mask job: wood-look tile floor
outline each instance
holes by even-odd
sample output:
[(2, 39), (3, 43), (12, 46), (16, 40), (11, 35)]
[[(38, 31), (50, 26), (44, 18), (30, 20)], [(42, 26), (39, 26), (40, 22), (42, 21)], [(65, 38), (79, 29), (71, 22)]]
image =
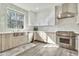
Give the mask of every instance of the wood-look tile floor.
[[(38, 43), (36, 46), (29, 49), (18, 55), (16, 56), (77, 56), (78, 54), (78, 52), (67, 49), (59, 47), (55, 46), (57, 45), (50, 44)], [(36, 43), (35, 42), (35, 44), (36, 44)]]

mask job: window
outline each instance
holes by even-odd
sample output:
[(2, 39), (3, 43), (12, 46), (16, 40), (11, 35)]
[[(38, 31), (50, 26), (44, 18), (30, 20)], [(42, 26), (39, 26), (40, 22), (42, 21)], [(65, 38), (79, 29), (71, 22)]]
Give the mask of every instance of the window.
[(11, 28), (23, 29), (24, 27), (24, 14), (21, 13), (13, 10), (8, 9), (8, 14), (7, 12), (8, 18), (8, 27)]

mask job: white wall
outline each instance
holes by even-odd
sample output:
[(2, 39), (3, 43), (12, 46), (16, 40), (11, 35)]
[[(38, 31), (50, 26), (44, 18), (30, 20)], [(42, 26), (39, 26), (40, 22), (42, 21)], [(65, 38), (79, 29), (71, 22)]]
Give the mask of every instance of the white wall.
[[(52, 22), (54, 22), (53, 25), (54, 23), (56, 24), (52, 26), (48, 25), (49, 26), (39, 26), (39, 30), (42, 31), (50, 31), (54, 32), (59, 31), (71, 31), (78, 32), (79, 34), (79, 24), (78, 26), (77, 21), (79, 18), (79, 17), (67, 18), (61, 19), (59, 20), (55, 18), (55, 20), (53, 20), (53, 19), (55, 16), (55, 15), (54, 13), (52, 17), (52, 21), (49, 22), (50, 25)], [(54, 11), (55, 13), (54, 9), (50, 10), (53, 12)], [(47, 20), (43, 20), (45, 21)], [(44, 23), (46, 22), (42, 22)], [(78, 5), (78, 7), (79, 7), (79, 6)], [(50, 14), (51, 14), (51, 13), (50, 12)], [(49, 19), (50, 21), (50, 18)], [(78, 22), (78, 23), (79, 23), (79, 22)]]
[(28, 25), (30, 26), (34, 26), (36, 23), (37, 17), (37, 13), (32, 11), (28, 11)]
[(78, 29), (79, 25), (77, 25), (76, 21), (76, 17), (72, 17), (74, 18), (61, 19), (57, 25), (57, 30), (61, 30), (59, 31), (63, 30), (68, 31), (73, 31), (77, 32), (78, 31), (79, 33), (79, 27)]
[(42, 10), (37, 13), (37, 24), (40, 26), (46, 26), (51, 25), (55, 25), (55, 7), (54, 6), (51, 8), (47, 8)]
[[(0, 13), (0, 23), (1, 27), (0, 28), (0, 32), (14, 32), (21, 31), (25, 31), (27, 27), (26, 27), (28, 24), (28, 12), (26, 10), (22, 9), (21, 8), (16, 6), (12, 4), (7, 4), (9, 3), (6, 4), (2, 3), (1, 5), (0, 3), (1, 8)], [(14, 29), (8, 28), (7, 13), (8, 8), (9, 9), (13, 10), (23, 13), (25, 17), (24, 22), (24, 29)]]
[(57, 31), (72, 31), (79, 32), (79, 26), (76, 22), (76, 17), (72, 18), (60, 19), (60, 21), (58, 22), (59, 23), (54, 26), (49, 26), (39, 27), (39, 30), (48, 31), (56, 32)]

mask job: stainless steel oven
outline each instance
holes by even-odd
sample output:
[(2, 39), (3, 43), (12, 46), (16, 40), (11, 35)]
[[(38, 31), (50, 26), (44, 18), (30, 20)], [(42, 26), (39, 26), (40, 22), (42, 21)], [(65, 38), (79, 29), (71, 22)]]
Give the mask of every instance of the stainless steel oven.
[(56, 33), (57, 37), (56, 41), (59, 46), (62, 47), (69, 49), (73, 49), (74, 51), (75, 47), (75, 33), (70, 31), (59, 31)]

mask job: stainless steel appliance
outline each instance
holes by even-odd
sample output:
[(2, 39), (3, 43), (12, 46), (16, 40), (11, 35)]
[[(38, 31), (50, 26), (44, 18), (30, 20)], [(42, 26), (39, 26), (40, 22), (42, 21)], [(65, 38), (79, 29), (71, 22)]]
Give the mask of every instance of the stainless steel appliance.
[(57, 39), (55, 40), (57, 40), (57, 44), (59, 44), (59, 46), (66, 48), (75, 50), (75, 33), (71, 31), (59, 31), (55, 34), (57, 35)]
[(77, 14), (77, 4), (75, 3), (63, 3), (62, 5), (58, 6), (56, 6), (56, 17), (57, 19), (70, 18), (75, 17)]

